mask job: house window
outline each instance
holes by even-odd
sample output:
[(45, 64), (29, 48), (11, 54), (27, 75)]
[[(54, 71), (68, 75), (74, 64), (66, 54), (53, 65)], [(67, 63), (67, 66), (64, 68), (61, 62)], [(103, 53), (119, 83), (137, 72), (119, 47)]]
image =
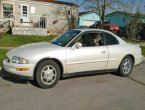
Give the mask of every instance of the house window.
[(28, 12), (27, 6), (22, 6), (23, 12), (23, 16), (27, 16), (27, 10)]
[(9, 4), (5, 3), (3, 5), (3, 17), (6, 18), (6, 17), (10, 18), (12, 13), (13, 13), (13, 4)]
[(68, 15), (71, 15), (71, 11), (69, 9), (68, 11)]

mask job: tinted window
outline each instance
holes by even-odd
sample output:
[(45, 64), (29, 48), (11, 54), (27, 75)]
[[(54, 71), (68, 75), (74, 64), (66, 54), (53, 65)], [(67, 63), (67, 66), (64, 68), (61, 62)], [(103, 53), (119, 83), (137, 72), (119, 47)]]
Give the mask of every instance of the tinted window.
[(81, 42), (83, 46), (83, 47), (96, 46), (100, 46), (104, 45), (103, 34), (101, 33), (97, 33), (89, 32), (91, 33), (87, 33), (80, 36), (74, 40), (70, 46), (71, 46), (77, 42)]
[(65, 47), (63, 46), (65, 46), (74, 38), (81, 32), (76, 30), (72, 30), (70, 31), (69, 31), (65, 33), (59, 37), (53, 40), (51, 43), (61, 46)]
[(114, 45), (119, 44), (117, 39), (115, 37), (108, 33), (105, 33), (105, 44), (108, 45)]

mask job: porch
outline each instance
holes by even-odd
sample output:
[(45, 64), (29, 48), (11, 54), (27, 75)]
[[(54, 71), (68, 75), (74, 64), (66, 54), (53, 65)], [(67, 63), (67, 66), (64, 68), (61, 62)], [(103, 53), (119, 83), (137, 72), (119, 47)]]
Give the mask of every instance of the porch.
[(1, 18), (0, 21), (0, 32), (3, 33), (7, 32), (9, 30), (11, 31), (13, 35), (32, 35), (47, 36), (50, 34), (47, 27), (47, 18), (46, 16), (34, 15), (29, 15), (29, 21), (27, 18), (27, 21), (23, 19), (21, 19), (21, 15), (19, 14), (11, 14), (11, 17)]

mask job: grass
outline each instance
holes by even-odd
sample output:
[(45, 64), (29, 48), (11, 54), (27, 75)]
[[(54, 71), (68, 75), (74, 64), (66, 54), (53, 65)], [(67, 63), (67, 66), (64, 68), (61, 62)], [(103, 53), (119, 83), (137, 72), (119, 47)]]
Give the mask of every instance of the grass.
[[(48, 42), (52, 40), (52, 39), (56, 37), (57, 36), (50, 35), (52, 36), (32, 36), (20, 35), (16, 35), (4, 34), (0, 36), (0, 47), (15, 47), (26, 44), (40, 42), (48, 41)], [(0, 67), (3, 59), (4, 59), (5, 55), (8, 50), (4, 49), (0, 49)]]
[(50, 35), (52, 36), (32, 36), (20, 35), (16, 35), (4, 34), (0, 36), (0, 47), (16, 47), (22, 45), (31, 43), (40, 42), (48, 41), (48, 42), (52, 40), (52, 39), (56, 37), (57, 36)]
[(0, 65), (1, 67), (2, 62), (5, 57), (5, 55), (8, 50), (0, 49)]
[(142, 51), (142, 54), (145, 58), (145, 46), (143, 46), (141, 47)]
[(125, 42), (137, 43), (141, 43), (143, 41), (135, 40), (134, 40), (130, 38), (123, 38), (123, 40), (127, 41)]

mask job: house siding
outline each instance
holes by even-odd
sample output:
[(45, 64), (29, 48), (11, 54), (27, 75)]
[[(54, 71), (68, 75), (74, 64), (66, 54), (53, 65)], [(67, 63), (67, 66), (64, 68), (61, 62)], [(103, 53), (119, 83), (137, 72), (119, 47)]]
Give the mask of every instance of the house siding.
[[(131, 20), (131, 16), (124, 14), (116, 13), (112, 13), (114, 14), (109, 14), (105, 16), (105, 19), (111, 23), (111, 24), (116, 25), (117, 25), (124, 28), (127, 24), (129, 24)], [(141, 22), (141, 23), (145, 23), (145, 17), (143, 16), (140, 18)]]
[(130, 21), (130, 17), (129, 16), (117, 14), (117, 15), (106, 16), (105, 19), (111, 23), (111, 24), (120, 26), (121, 27), (125, 27)]
[[(78, 8), (71, 6), (62, 5), (53, 3), (41, 2), (28, 0), (28, 1), (19, 0), (15, 1), (7, 0), (1, 0), (1, 9), (2, 11), (2, 3), (7, 3), (12, 3), (14, 7), (14, 11), (13, 9), (14, 15), (14, 26), (17, 27), (22, 26), (21, 21), (20, 23), (21, 15), (21, 7), (20, 9), (21, 4), (27, 4), (29, 7), (29, 22), (30, 22), (29, 26), (31, 26), (31, 25), (41, 19), (40, 18), (40, 17), (45, 16), (46, 18), (46, 26), (48, 30), (51, 30), (62, 31), (62, 29), (64, 30), (68, 30), (68, 22), (67, 18), (64, 14), (58, 15), (59, 12), (61, 12), (65, 13), (66, 10), (71, 10), (71, 12), (75, 17), (76, 19), (78, 16)], [(35, 13), (31, 13), (31, 7), (35, 7), (36, 10)], [(3, 17), (3, 13), (1, 11), (1, 16)]]

